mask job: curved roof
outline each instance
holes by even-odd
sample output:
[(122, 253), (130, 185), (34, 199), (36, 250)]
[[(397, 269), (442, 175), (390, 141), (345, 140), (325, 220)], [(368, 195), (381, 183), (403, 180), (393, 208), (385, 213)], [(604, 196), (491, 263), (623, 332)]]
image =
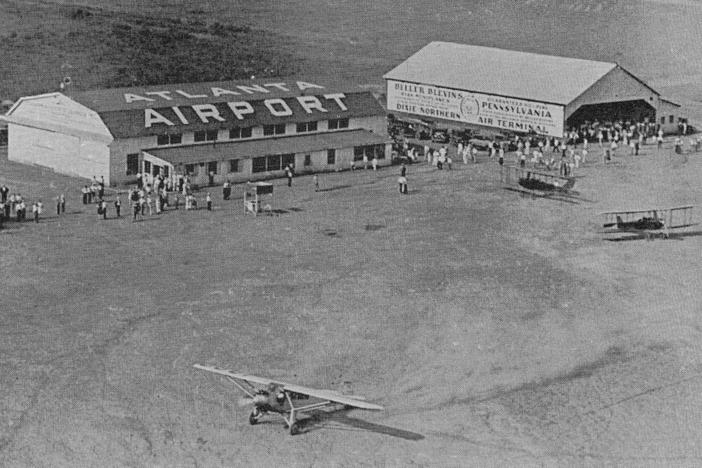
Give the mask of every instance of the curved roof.
[(388, 73), (383, 78), (418, 83), (555, 104), (567, 105), (608, 73), (617, 68), (617, 64), (579, 59), (545, 55), (478, 46), (444, 42), (431, 42)]

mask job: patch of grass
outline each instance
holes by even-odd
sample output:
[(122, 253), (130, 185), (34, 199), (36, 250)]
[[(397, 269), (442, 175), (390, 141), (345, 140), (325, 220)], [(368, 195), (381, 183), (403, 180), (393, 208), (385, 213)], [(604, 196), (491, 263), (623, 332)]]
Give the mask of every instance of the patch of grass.
[(4, 75), (0, 88), (0, 98), (10, 98), (56, 90), (59, 81), (66, 75), (71, 75), (75, 90), (114, 87), (209, 81), (288, 75), (296, 73), (298, 60), (292, 59), (283, 37), (243, 25), (226, 23), (203, 15), (186, 18), (160, 17), (129, 13), (117, 13), (91, 7), (24, 6), (15, 3), (13, 8), (0, 5), (0, 15), (5, 17), (0, 39), (6, 44), (0, 51), (0, 74)]

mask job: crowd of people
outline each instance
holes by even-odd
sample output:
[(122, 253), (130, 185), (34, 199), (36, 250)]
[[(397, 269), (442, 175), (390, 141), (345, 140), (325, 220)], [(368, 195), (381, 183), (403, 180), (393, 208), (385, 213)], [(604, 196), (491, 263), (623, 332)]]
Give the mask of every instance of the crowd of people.
[[(29, 208), (29, 202), (20, 193), (16, 192), (11, 193), (9, 188), (3, 184), (0, 188), (0, 227), (2, 227), (4, 222), (9, 221), (24, 222), (27, 218), (27, 212)], [(33, 221), (38, 223), (44, 209), (43, 202), (39, 199), (31, 203), (32, 217)], [(63, 193), (57, 197), (58, 203), (57, 214), (60, 214), (61, 204), (61, 200), (63, 200), (63, 206), (65, 211), (65, 199)]]
[[(606, 163), (613, 160), (615, 156), (628, 153), (633, 156), (639, 155), (642, 146), (655, 143), (660, 151), (663, 141), (663, 132), (660, 126), (645, 121), (635, 122), (616, 121), (603, 123), (596, 122), (586, 123), (568, 130), (562, 138), (550, 137), (539, 135), (517, 135), (507, 138), (497, 134), (489, 141), (470, 137), (466, 132), (460, 133), (460, 137), (455, 138), (456, 155), (464, 164), (477, 163), (479, 154), (483, 153), (500, 165), (506, 164), (506, 153), (511, 153), (516, 165), (551, 171), (558, 170), (560, 175), (566, 177), (572, 176), (581, 165), (596, 158)], [(426, 143), (420, 156), (421, 148), (404, 141), (399, 146), (403, 159), (413, 162), (418, 161), (420, 157), (424, 157), (425, 161), (439, 170), (451, 168), (452, 161), (446, 145), (434, 150)], [(686, 143), (681, 136), (675, 140), (675, 153), (683, 154), (687, 143), (690, 152), (702, 150), (702, 134), (688, 136)], [(679, 132), (684, 136), (689, 130), (687, 124), (683, 123)]]

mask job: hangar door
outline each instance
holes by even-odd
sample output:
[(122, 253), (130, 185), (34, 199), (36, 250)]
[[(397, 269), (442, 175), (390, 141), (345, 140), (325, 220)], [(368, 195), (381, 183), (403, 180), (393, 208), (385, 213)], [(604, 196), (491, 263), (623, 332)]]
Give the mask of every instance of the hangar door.
[(109, 181), (109, 153), (106, 145), (66, 134), (12, 124), (8, 153), (8, 159), (15, 161), (48, 167), (59, 173), (89, 178), (103, 176)]

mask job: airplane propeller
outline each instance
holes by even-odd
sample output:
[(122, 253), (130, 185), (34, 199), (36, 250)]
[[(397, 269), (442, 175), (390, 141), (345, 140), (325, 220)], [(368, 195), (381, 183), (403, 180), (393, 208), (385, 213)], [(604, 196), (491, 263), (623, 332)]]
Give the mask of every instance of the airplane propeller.
[(256, 394), (251, 397), (243, 397), (239, 398), (238, 403), (239, 406), (242, 407), (250, 405), (256, 406), (260, 406), (264, 405), (268, 403), (268, 396), (261, 394)]

